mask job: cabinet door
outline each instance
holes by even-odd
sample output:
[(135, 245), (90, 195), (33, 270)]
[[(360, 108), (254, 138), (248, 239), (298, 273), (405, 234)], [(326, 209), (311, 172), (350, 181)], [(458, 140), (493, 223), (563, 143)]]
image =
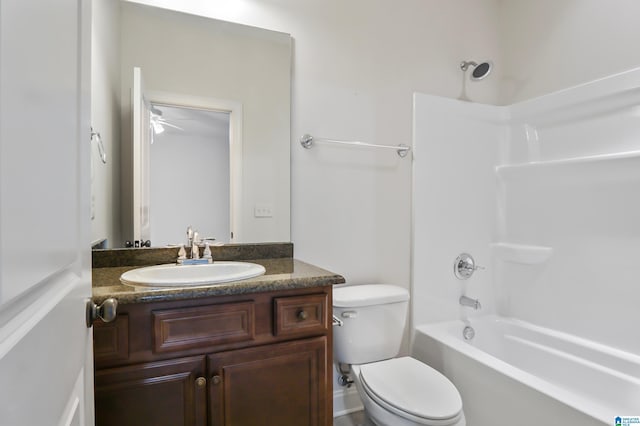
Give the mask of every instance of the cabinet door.
[(95, 382), (96, 425), (115, 426), (155, 426), (206, 425), (206, 397), (205, 360), (204, 356), (199, 356), (102, 370), (96, 371)]
[(330, 395), (330, 382), (327, 378), (327, 337), (317, 338), (214, 354), (208, 357), (210, 408), (210, 422), (212, 426), (232, 425), (253, 426), (276, 425), (316, 426), (327, 425), (327, 399)]

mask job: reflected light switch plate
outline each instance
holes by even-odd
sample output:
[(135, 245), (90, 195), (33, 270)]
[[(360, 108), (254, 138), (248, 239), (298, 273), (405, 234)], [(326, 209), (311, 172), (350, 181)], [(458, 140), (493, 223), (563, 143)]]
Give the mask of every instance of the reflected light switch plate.
[(273, 217), (273, 208), (272, 204), (256, 204), (254, 208), (254, 217), (259, 218), (264, 218)]

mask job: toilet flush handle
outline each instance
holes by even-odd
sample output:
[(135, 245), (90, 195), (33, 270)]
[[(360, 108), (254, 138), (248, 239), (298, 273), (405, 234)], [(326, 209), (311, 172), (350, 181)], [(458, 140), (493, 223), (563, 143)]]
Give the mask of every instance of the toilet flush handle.
[[(357, 316), (357, 312), (355, 311), (345, 311), (341, 313), (341, 317), (346, 319), (350, 319), (358, 317)], [(336, 316), (337, 315), (332, 315), (333, 319), (333, 326), (338, 326), (340, 327), (344, 325), (344, 321)]]
[(332, 322), (333, 326), (337, 326), (340, 327), (344, 325), (343, 321), (339, 319), (339, 318), (334, 315), (332, 315)]

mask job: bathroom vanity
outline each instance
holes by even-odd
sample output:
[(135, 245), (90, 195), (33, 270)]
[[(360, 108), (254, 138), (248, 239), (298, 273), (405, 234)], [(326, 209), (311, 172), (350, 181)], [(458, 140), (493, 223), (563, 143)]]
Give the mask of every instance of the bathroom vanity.
[[(159, 249), (137, 249), (138, 259), (122, 261), (127, 257), (125, 250), (109, 251), (105, 257), (121, 256), (117, 262), (94, 258), (94, 303), (100, 303), (111, 296), (119, 302), (116, 319), (109, 323), (94, 321), (95, 395), (96, 425), (301, 425), (332, 425), (332, 336), (331, 313), (332, 285), (344, 282), (343, 277), (288, 257), (279, 257), (252, 259), (266, 268), (266, 275), (246, 280), (203, 287), (164, 288), (134, 287), (121, 285), (118, 278), (122, 272), (143, 264), (158, 263)], [(255, 244), (252, 249), (226, 253), (222, 248), (213, 256), (227, 260), (247, 260), (249, 256), (268, 256), (272, 251), (257, 254)]]

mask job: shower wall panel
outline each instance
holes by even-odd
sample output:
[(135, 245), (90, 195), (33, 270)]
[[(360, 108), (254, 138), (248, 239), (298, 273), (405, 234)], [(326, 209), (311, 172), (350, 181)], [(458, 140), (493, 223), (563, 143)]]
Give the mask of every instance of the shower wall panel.
[(497, 168), (500, 215), (504, 219), (498, 228), (498, 240), (516, 247), (549, 247), (551, 255), (542, 261), (525, 263), (496, 259), (496, 292), (499, 313), (563, 331), (636, 353), (640, 353), (640, 341), (637, 337), (637, 305), (640, 295), (636, 257), (640, 253), (640, 111), (640, 69), (511, 106), (509, 162)]
[[(637, 307), (640, 296), (638, 257), (640, 252), (640, 73), (638, 69), (507, 107), (488, 106), (420, 94), (414, 95), (413, 274), (413, 324), (419, 324), (489, 313), (513, 317), (639, 354)], [(460, 252), (469, 252), (486, 269), (476, 271), (468, 281), (458, 281), (453, 274), (453, 261)], [(480, 300), (482, 308), (479, 312), (458, 305), (458, 297), (463, 294)]]
[[(496, 215), (495, 188), (495, 168), (499, 161), (500, 146), (506, 142), (506, 110), (502, 107), (478, 104), (423, 94), (414, 94), (413, 215), (414, 237), (412, 270), (413, 294), (413, 318), (414, 324), (464, 317), (493, 311), (493, 298), (490, 243), (495, 239), (494, 222)], [(453, 274), (453, 263), (457, 256), (464, 252), (471, 254), (484, 269), (476, 271), (467, 281), (458, 280)], [(479, 299), (483, 307), (481, 311), (472, 311), (459, 305), (458, 299), (462, 294)]]

